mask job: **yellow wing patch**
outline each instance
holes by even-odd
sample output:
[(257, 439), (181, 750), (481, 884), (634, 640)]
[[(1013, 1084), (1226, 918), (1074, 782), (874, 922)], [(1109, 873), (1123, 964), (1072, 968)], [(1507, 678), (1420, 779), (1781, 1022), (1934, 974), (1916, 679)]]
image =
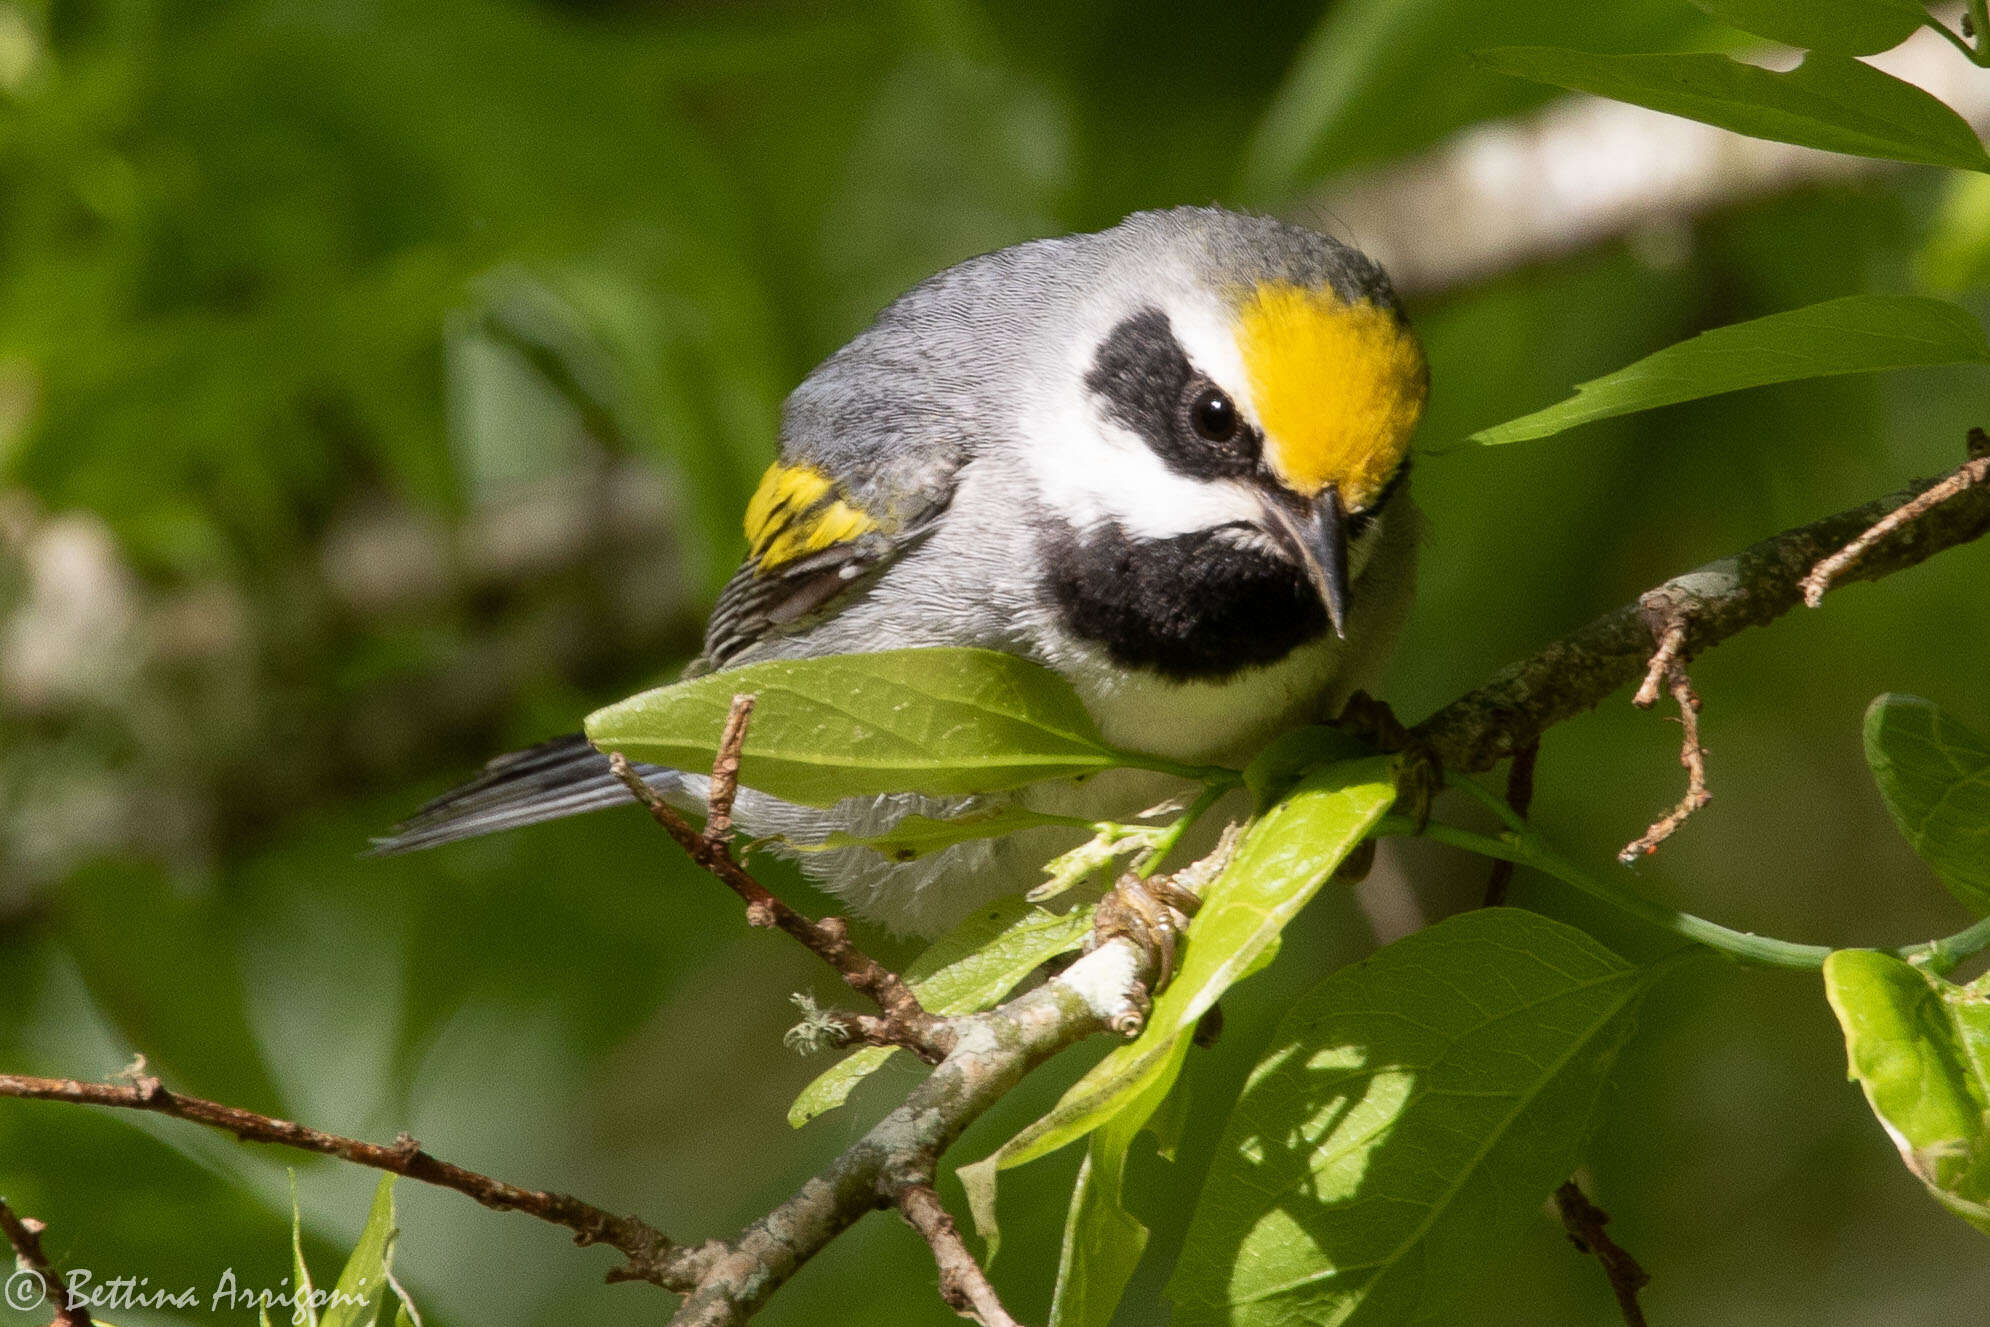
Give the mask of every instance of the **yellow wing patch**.
[(832, 480), (810, 466), (791, 466), (777, 462), (768, 468), (745, 511), (744, 529), (758, 571), (764, 573), (794, 559), (852, 540), (880, 528), (874, 519), (837, 496)]
[(1378, 495), (1404, 459), (1427, 396), (1427, 371), (1419, 343), (1393, 312), (1366, 301), (1348, 303), (1330, 289), (1315, 290), (1286, 284), (1259, 285), (1243, 304), (1236, 332), (1271, 468), (1289, 488), (1309, 498), (1334, 483), (1347, 507), (1359, 510)]

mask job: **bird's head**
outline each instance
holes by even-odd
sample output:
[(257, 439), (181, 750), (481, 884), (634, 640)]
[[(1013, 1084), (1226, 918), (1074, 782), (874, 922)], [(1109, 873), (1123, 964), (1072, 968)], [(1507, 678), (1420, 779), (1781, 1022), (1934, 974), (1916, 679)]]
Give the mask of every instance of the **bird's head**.
[(1037, 466), (1049, 494), (1087, 538), (1119, 541), (1124, 563), (1151, 562), (1188, 542), (1205, 559), (1240, 551), (1300, 573), (1316, 623), (1344, 635), (1368, 540), (1406, 473), (1410, 443), (1428, 393), (1425, 360), (1380, 269), (1359, 252), (1307, 230), (1270, 220), (1206, 208), (1138, 215), (1098, 239), (1114, 245), (1112, 267), (1070, 352), (1074, 381), (1055, 437)]

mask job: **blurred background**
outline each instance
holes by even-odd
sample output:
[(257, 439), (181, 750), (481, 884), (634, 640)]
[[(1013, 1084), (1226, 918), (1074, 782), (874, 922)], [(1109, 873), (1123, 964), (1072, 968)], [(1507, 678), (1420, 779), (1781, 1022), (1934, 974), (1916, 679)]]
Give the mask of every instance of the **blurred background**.
[[(1217, 201), (1282, 211), (1373, 249), (1394, 265), (1429, 348), (1435, 388), (1416, 479), (1429, 522), (1424, 589), (1388, 693), (1408, 720), (1666, 575), (1959, 462), (1966, 425), (1989, 422), (1980, 372), (1807, 382), (1606, 423), (1545, 443), (1458, 450), (1461, 438), (1699, 329), (1855, 291), (1932, 291), (1990, 313), (1990, 186), (1749, 142), (1638, 111), (1563, 100), (1474, 67), (1470, 48), (1528, 40), (1621, 51), (1740, 45), (1684, 1), (1309, 0), (1218, 8), (1196, 2), (641, 0), (85, 0), (0, 5), (0, 1068), (94, 1078), (143, 1053), (173, 1087), (379, 1140), (406, 1129), (449, 1160), (643, 1215), (680, 1238), (731, 1234), (857, 1135), (914, 1077), (894, 1064), (837, 1114), (790, 1132), (784, 1108), (820, 1067), (781, 1048), (795, 989), (837, 998), (794, 945), (757, 932), (638, 815), (619, 812), (387, 862), (355, 859), (367, 838), (495, 752), (573, 728), (588, 709), (671, 675), (695, 649), (709, 598), (743, 551), (738, 512), (770, 455), (781, 395), (904, 286), (971, 253), (1165, 204)], [(1711, 964), (1661, 990), (1626, 1061), (1590, 1177), (1618, 1237), (1651, 1271), (1655, 1324), (1980, 1323), (1990, 1280), (1982, 1238), (1929, 1202), (1865, 1110), (1815, 979)], [(1989, 727), (1990, 547), (1971, 547), (1731, 643), (1696, 665), (1717, 800), (1641, 871), (1650, 893), (1734, 925), (1817, 943), (1906, 943), (1967, 920), (1894, 834), (1860, 760), (1859, 713), (1880, 690), (1917, 691)], [(357, 1232), (373, 1177), (152, 1120), (0, 1100), (0, 1194), (48, 1223), (60, 1263), (161, 1286), (276, 1285), (286, 1273), (290, 1165), (322, 1278)], [(1121, 1322), (1165, 1322), (1161, 1286), (1227, 1105), (1283, 1003), (1384, 936), (1477, 899), (1484, 865), (1419, 844), (1391, 849), (1360, 891), (1327, 890), (1267, 972), (1225, 1001), (1229, 1032), (1188, 1070), (1193, 1125), (1177, 1165), (1139, 1158), (1131, 1200), (1157, 1233)], [(399, 1272), (435, 1324), (660, 1320), (669, 1301), (648, 1287), (602, 1285), (612, 1255), (405, 1183)], [(1596, 868), (1679, 794), (1676, 726), (1619, 698), (1547, 739), (1537, 815)], [(875, 1217), (805, 1270), (759, 1319), (771, 1325), (948, 1324), (926, 1248), (899, 1222)], [(1471, 1323), (1616, 1323), (1602, 1277), (1545, 1215)], [(1025, 1320), (1045, 1317), (1075, 1152), (1006, 1175), (999, 1285)], [(978, 1157), (1043, 1108), (1104, 1046), (1052, 1065), (968, 1137), (955, 1159)], [(1990, 105), (1990, 77), (1927, 34), (1894, 57), (1975, 113)], [(1524, 875), (1514, 899), (1584, 920), (1632, 953), (1649, 944)]]

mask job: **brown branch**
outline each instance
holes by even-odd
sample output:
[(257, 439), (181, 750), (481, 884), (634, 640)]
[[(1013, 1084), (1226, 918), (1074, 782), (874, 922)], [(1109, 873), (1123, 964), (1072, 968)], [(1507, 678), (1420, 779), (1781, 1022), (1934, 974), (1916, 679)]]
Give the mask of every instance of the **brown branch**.
[[(1536, 740), (1525, 745), (1515, 752), (1509, 768), (1506, 799), (1516, 816), (1525, 819), (1531, 807), (1540, 743)], [(1501, 859), (1494, 862), (1489, 875), (1483, 901), (1485, 907), (1503, 906), (1517, 866), (1510, 860)]]
[[(1647, 617), (1653, 598), (1677, 604), (1683, 625), (1679, 656), (1691, 657), (1747, 628), (1768, 623), (1802, 602), (1801, 582), (1816, 564), (1944, 480), (1921, 480), (1903, 492), (1765, 539), (1736, 555), (1713, 562), (1666, 582), (1633, 604), (1618, 608), (1501, 672), (1489, 682), (1437, 711), (1412, 730), (1449, 772), (1476, 773), (1490, 769), (1557, 724), (1592, 708), (1649, 669), (1653, 639)], [(1990, 530), (1990, 484), (1970, 487), (1886, 533), (1835, 578), (1834, 585), (1876, 579), (1916, 565), (1939, 552), (1975, 540)]]
[[(616, 1217), (568, 1196), (522, 1190), (431, 1157), (405, 1136), (390, 1147), (361, 1142), (171, 1091), (149, 1076), (125, 1085), (0, 1074), (0, 1095), (144, 1110), (232, 1132), (246, 1141), (269, 1142), (331, 1156), (457, 1190), (494, 1209), (522, 1211), (573, 1230), (578, 1244), (611, 1244), (629, 1260), (609, 1273), (610, 1281), (643, 1280), (687, 1296), (672, 1320), (674, 1327), (741, 1327), (806, 1261), (868, 1212), (896, 1204), (909, 1189), (929, 1184), (940, 1157), (970, 1124), (1007, 1095), (1031, 1069), (1065, 1048), (1112, 1027), (1143, 996), (1151, 959), (1128, 939), (1108, 941), (1056, 976), (989, 1013), (952, 1020), (954, 1048), (906, 1100), (784, 1203), (729, 1242), (710, 1241), (693, 1249), (676, 1245), (638, 1219)], [(981, 1290), (961, 1281), (962, 1291), (978, 1298)]]
[(1589, 1200), (1575, 1180), (1570, 1178), (1557, 1189), (1554, 1198), (1558, 1213), (1569, 1238), (1579, 1251), (1594, 1255), (1605, 1271), (1627, 1327), (1648, 1327), (1638, 1299), (1639, 1291), (1650, 1282), (1650, 1277), (1629, 1253), (1616, 1244), (1603, 1230), (1610, 1217)]
[[(810, 1011), (829, 1034), (822, 1045), (835, 1048), (870, 1046), (910, 1049), (906, 1044), (906, 1034), (902, 1025), (891, 1017), (841, 1010), (817, 1010)], [(803, 1051), (814, 1049), (802, 1030), (805, 1024), (794, 1031), (803, 1038), (797, 1044)], [(915, 1049), (928, 1063), (935, 1063), (942, 1057)]]
[(1884, 516), (1837, 552), (1819, 561), (1801, 584), (1805, 605), (1816, 608), (1836, 579), (1878, 543), (1903, 526), (1924, 516), (1932, 509), (1971, 488), (1990, 482), (1990, 437), (1982, 428), (1972, 428), (1968, 435), (1969, 461), (1912, 500)]
[(885, 1015), (885, 1024), (872, 1026), (866, 1039), (909, 1049), (930, 1063), (937, 1063), (950, 1050), (953, 1035), (949, 1022), (926, 1011), (902, 978), (851, 943), (846, 922), (836, 916), (813, 922), (772, 893), (736, 860), (730, 849), (731, 810), (738, 783), (740, 759), (754, 700), (749, 694), (734, 697), (715, 760), (710, 785), (706, 828), (700, 832), (662, 798), (620, 753), (609, 752), (612, 771), (696, 864), (726, 885), (745, 902), (749, 925), (779, 928), (830, 964), (850, 987), (871, 999)]
[(940, 1158), (967, 1127), (1010, 1092), (1033, 1067), (1077, 1042), (1108, 1029), (1143, 997), (1152, 959), (1129, 939), (1109, 940), (1057, 975), (990, 1012), (951, 1020), (958, 1033), (954, 1049), (906, 1099), (779, 1207), (753, 1223), (709, 1262), (700, 1285), (685, 1299), (670, 1327), (740, 1327), (810, 1258), (867, 1213), (894, 1204), (908, 1187), (929, 1184)]
[(696, 1283), (713, 1251), (708, 1247), (680, 1247), (639, 1218), (615, 1215), (566, 1194), (522, 1188), (438, 1159), (404, 1133), (391, 1146), (364, 1142), (169, 1090), (156, 1077), (139, 1076), (127, 1084), (0, 1074), (0, 1096), (145, 1111), (230, 1132), (242, 1141), (274, 1144), (336, 1158), (462, 1193), (491, 1210), (520, 1212), (572, 1231), (576, 1245), (603, 1244), (617, 1249), (629, 1260), (611, 1278), (644, 1280), (680, 1292)]
[(931, 1247), (938, 1270), (940, 1296), (957, 1313), (985, 1327), (1022, 1327), (1006, 1310), (985, 1273), (967, 1247), (955, 1223), (931, 1184), (912, 1184), (901, 1190), (896, 1201), (901, 1212)]
[[(40, 1237), (45, 1228), (42, 1222), (19, 1216), (0, 1199), (0, 1232), (13, 1250), (20, 1269), (39, 1283), (40, 1302), (54, 1305), (54, 1316), (49, 1327), (92, 1327), (92, 1319), (85, 1304), (71, 1296), (60, 1274), (43, 1250)], [(28, 1303), (15, 1289), (21, 1282), (9, 1279), (6, 1301), (10, 1307), (30, 1312), (40, 1305)]]

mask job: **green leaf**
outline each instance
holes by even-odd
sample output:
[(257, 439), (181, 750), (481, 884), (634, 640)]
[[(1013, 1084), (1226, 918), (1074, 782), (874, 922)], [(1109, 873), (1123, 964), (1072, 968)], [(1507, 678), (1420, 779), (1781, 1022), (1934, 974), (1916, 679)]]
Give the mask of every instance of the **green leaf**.
[(1916, 296), (1854, 295), (1711, 330), (1661, 350), (1607, 376), (1579, 385), (1568, 400), (1471, 435), (1470, 441), (1491, 445), (1543, 438), (1589, 422), (1757, 386), (1820, 377), (1929, 365), (1990, 362), (1982, 326), (1965, 310), (1947, 302)]
[(1108, 1327), (1148, 1242), (1149, 1228), (1125, 1208), (1123, 1200), (1124, 1173), (1128, 1154), (1139, 1135), (1153, 1128), (1156, 1114), (1168, 1097), (1181, 1060), (1190, 1042), (1178, 1037), (1174, 1054), (1176, 1067), (1091, 1135), (1068, 1209), (1049, 1327)]
[[(930, 947), (904, 971), (925, 1009), (940, 1015), (973, 1013), (993, 1006), (1048, 959), (1079, 947), (1092, 929), (1092, 909), (1088, 906), (1060, 915), (1032, 905), (1018, 895), (979, 910)], [(809, 1084), (792, 1104), (786, 1119), (795, 1129), (844, 1103), (856, 1084), (885, 1063), (896, 1048), (866, 1047), (848, 1055)]]
[(1825, 991), (1846, 1038), (1850, 1077), (1859, 1081), (1871, 1106), (1908, 1167), (1943, 1206), (1990, 1235), (1990, 1051), (1990, 977), (1961, 988), (1879, 951), (1835, 951), (1824, 962)]
[(320, 1327), (315, 1288), (303, 1251), (302, 1223), (295, 1170), (287, 1171), (292, 1210), (291, 1249), (292, 1253), (294, 1283), (300, 1298), (298, 1313), (303, 1320), (297, 1327)]
[(1517, 909), (1485, 909), (1446, 920), (1327, 977), (1287, 1013), (1226, 1126), (1171, 1285), (1178, 1327), (1275, 1327), (1330, 1321), (1343, 1327), (1452, 1322), (1479, 1280), (1497, 1267), (1553, 1187), (1577, 1165), (1598, 1113), (1608, 1071), (1633, 1027), (1635, 1007), (1661, 968), (1635, 968), (1574, 928)]
[(393, 1190), (396, 1175), (384, 1175), (375, 1191), (368, 1218), (328, 1300), (319, 1327), (376, 1327), (383, 1305), (388, 1302), (388, 1270), (391, 1264), (391, 1249), (397, 1234)]
[(1928, 20), (1927, 10), (1916, 0), (1691, 0), (1699, 9), (1739, 29), (1796, 47), (1846, 55), (1866, 55), (1888, 50), (1906, 40)]
[(1990, 157), (1962, 117), (1931, 94), (1871, 66), (1843, 56), (1812, 53), (1796, 69), (1778, 73), (1712, 54), (1603, 54), (1552, 47), (1513, 47), (1480, 50), (1478, 58), (1493, 69), (1518, 77), (1593, 94), (1700, 121), (1751, 136), (1849, 154), (1978, 171), (1990, 171)]
[(1202, 1015), (1232, 985), (1268, 962), (1282, 929), (1310, 899), (1395, 801), (1395, 787), (1387, 758), (1370, 757), (1333, 764), (1305, 778), (1245, 834), (1234, 855), (1206, 891), (1202, 908), (1189, 928), (1184, 959), (1172, 983), (1157, 998), (1139, 1038), (1112, 1051), (1065, 1093), (1052, 1109), (982, 1161), (960, 1171), (979, 1230), (990, 1239), (994, 1173), (1046, 1155), (1088, 1134), (1155, 1090), (1165, 1092), (1179, 1068), (1184, 1042)]
[(1866, 757), (1886, 807), (1910, 845), (1958, 899), (1980, 915), (1990, 915), (1990, 740), (1967, 728), (1930, 701), (1908, 695), (1885, 694), (1876, 698), (1866, 712), (1864, 727)]
[(1069, 685), (1050, 671), (1009, 654), (976, 649), (929, 649), (765, 662), (719, 672), (644, 693), (589, 715), (585, 731), (596, 747), (642, 761), (699, 772), (710, 767), (733, 696), (747, 692), (759, 697), (743, 752), (740, 780), (756, 790), (803, 804), (828, 805), (845, 797), (910, 791), (942, 796), (983, 793), (1130, 764), (1187, 773), (1179, 766), (1116, 752), (1104, 744), (1090, 716)]
[[(399, 1285), (391, 1277), (393, 1246), (398, 1234), (393, 1192), (396, 1175), (383, 1175), (376, 1188), (366, 1222), (334, 1288), (321, 1294), (316, 1288), (303, 1252), (302, 1221), (297, 1195), (295, 1171), (289, 1175), (292, 1206), (291, 1245), (295, 1294), (293, 1321), (301, 1327), (377, 1327), (390, 1295), (396, 1306), (395, 1323), (419, 1324), (421, 1319)], [(260, 1321), (267, 1327), (267, 1309), (262, 1310)]]
[(1326, 725), (1310, 725), (1284, 732), (1260, 751), (1243, 772), (1243, 781), (1260, 811), (1273, 804), (1307, 773), (1327, 763), (1374, 754), (1374, 750), (1344, 729)]

